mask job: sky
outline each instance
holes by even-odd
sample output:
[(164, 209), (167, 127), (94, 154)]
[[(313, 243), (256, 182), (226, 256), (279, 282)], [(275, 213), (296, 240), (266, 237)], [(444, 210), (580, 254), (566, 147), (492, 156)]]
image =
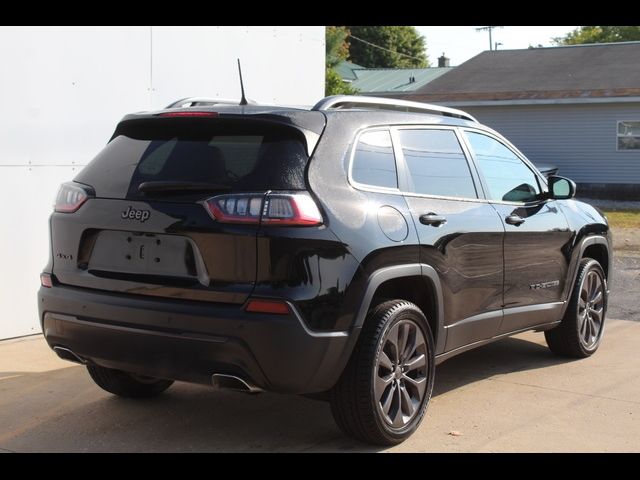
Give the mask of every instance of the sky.
[[(487, 31), (477, 32), (475, 26), (415, 26), (419, 33), (425, 37), (427, 46), (427, 53), (432, 66), (437, 66), (437, 58), (443, 54), (450, 59), (451, 66), (456, 66), (485, 50), (489, 50), (489, 35)], [(552, 38), (563, 36), (570, 31), (576, 28), (575, 26), (505, 26), (501, 28), (494, 28), (492, 35), (493, 42), (499, 42), (498, 49), (517, 49), (540, 45), (545, 46), (553, 46)]]

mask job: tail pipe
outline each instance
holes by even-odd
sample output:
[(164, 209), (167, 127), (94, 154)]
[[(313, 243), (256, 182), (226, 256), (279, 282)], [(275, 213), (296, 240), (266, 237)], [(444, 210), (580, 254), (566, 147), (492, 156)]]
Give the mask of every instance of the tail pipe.
[(82, 364), (86, 364), (89, 362), (75, 353), (71, 350), (65, 347), (58, 346), (54, 346), (53, 349), (58, 356), (62, 359)]
[(262, 392), (262, 389), (248, 381), (234, 375), (216, 373), (212, 375), (212, 383), (215, 388), (234, 390), (253, 394)]

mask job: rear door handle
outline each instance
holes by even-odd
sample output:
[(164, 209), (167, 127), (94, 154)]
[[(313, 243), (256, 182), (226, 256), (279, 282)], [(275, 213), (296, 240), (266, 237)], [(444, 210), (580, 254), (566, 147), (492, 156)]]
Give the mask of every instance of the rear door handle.
[(435, 226), (437, 227), (443, 224), (447, 221), (445, 216), (439, 215), (432, 212), (430, 213), (424, 214), (419, 217), (419, 220), (421, 224)]
[(505, 220), (507, 224), (518, 226), (524, 223), (525, 219), (515, 214), (513, 214), (508, 216)]

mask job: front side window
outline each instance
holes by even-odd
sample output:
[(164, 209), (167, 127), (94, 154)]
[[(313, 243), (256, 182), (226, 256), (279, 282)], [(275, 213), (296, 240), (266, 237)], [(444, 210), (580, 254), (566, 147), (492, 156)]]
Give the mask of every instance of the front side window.
[(408, 190), (413, 193), (442, 196), (473, 198), (478, 198), (468, 163), (454, 131), (441, 129), (403, 129), (398, 131), (409, 176), (409, 183)]
[(518, 202), (530, 202), (538, 199), (541, 192), (539, 184), (535, 174), (516, 154), (500, 142), (493, 138), (483, 134), (472, 132), (465, 132), (478, 164), (478, 167), (483, 175), (489, 190), (488, 195), (491, 200)]
[(395, 158), (393, 150), (391, 137), (388, 130), (377, 130), (363, 133), (359, 138), (353, 158), (352, 171), (352, 176), (353, 180), (359, 183), (378, 187), (389, 188), (398, 188)]
[(640, 121), (618, 121), (617, 128), (617, 150), (640, 150)]

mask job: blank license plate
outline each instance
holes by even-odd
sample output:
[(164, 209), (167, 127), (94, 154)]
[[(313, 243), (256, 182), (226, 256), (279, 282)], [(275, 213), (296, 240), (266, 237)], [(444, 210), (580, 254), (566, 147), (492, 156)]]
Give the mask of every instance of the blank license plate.
[(99, 233), (92, 251), (89, 263), (89, 270), (96, 270), (109, 272), (184, 277), (197, 278), (197, 272), (193, 245), (188, 238), (176, 235), (148, 234), (105, 230)]

